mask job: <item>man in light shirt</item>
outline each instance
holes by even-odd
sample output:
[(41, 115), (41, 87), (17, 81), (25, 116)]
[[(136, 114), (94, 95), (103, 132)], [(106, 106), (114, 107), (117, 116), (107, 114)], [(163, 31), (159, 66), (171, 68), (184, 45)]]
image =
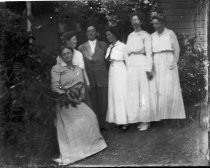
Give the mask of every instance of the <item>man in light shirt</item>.
[(106, 129), (107, 127), (106, 119), (106, 115), (108, 100), (108, 74), (107, 63), (105, 59), (106, 49), (107, 51), (108, 46), (105, 42), (97, 40), (98, 33), (96, 30), (95, 26), (91, 25), (87, 27), (87, 31), (86, 33), (88, 41), (78, 47), (78, 50), (83, 54), (87, 73), (90, 83), (90, 95), (93, 106), (92, 108), (95, 112), (98, 118), (98, 121), (101, 129)]

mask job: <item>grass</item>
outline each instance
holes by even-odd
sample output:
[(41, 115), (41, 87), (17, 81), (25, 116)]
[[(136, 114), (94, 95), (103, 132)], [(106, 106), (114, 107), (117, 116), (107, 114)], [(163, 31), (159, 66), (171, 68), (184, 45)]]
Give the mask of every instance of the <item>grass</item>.
[[(111, 129), (107, 131), (103, 131), (102, 133), (109, 147), (99, 153), (68, 166), (71, 167), (82, 167), (86, 166), (90, 167), (118, 166), (134, 166), (143, 165), (147, 166), (152, 165), (175, 165), (197, 165), (206, 164), (201, 156), (200, 150), (199, 139), (202, 136), (203, 132), (201, 128), (199, 128), (198, 118), (196, 115), (186, 120), (181, 121), (179, 126), (175, 121), (165, 120), (167, 121), (156, 122), (152, 123), (151, 128), (146, 132), (139, 132), (133, 124), (125, 134), (116, 128)], [(42, 133), (34, 131), (37, 137), (39, 134), (43, 135), (52, 134), (47, 138), (42, 136), (37, 138), (29, 145), (27, 150), (23, 150), (7, 147), (8, 148), (3, 148), (1, 162), (3, 167), (38, 167), (42, 166), (47, 167), (56, 167), (57, 165), (50, 160), (59, 154), (56, 139), (56, 132), (43, 127), (41, 131)], [(199, 109), (197, 108), (188, 108), (187, 111), (191, 110), (192, 114), (197, 114)], [(45, 130), (45, 134), (43, 134)]]

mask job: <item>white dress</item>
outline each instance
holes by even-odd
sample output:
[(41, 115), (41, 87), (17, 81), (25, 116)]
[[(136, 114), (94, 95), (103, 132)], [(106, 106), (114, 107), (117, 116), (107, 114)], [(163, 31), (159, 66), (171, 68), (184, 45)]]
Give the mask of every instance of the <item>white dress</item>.
[[(108, 93), (108, 109), (106, 119), (107, 122), (118, 124), (120, 125), (127, 124), (127, 114), (126, 110), (127, 94), (127, 72), (125, 63), (126, 55), (128, 53), (125, 52), (126, 48), (125, 44), (119, 41), (117, 41), (115, 45), (111, 45), (108, 49), (105, 57), (107, 58), (110, 54), (110, 60), (111, 62), (109, 70), (109, 74)], [(111, 55), (110, 51), (113, 46), (113, 48), (111, 52)]]
[(178, 62), (180, 49), (179, 46), (176, 36), (173, 31), (166, 28), (165, 28), (162, 34), (159, 35), (156, 31), (152, 35), (152, 45), (154, 56), (154, 63), (156, 74), (155, 76), (157, 92), (156, 96), (157, 102), (157, 110), (158, 118), (161, 119), (182, 119), (186, 117), (185, 112), (183, 100), (181, 91), (179, 77), (177, 63), (175, 68), (171, 70), (169, 67), (174, 57)]
[[(155, 110), (155, 95), (154, 80), (149, 81), (146, 74), (146, 71), (151, 71), (153, 62), (152, 60), (151, 37), (148, 33), (144, 31), (138, 32), (132, 32), (129, 36), (126, 44), (128, 53), (128, 58), (126, 62), (127, 66), (128, 87), (127, 92), (127, 102), (128, 122), (130, 123), (145, 122), (156, 121)], [(131, 53), (136, 52), (138, 53)]]

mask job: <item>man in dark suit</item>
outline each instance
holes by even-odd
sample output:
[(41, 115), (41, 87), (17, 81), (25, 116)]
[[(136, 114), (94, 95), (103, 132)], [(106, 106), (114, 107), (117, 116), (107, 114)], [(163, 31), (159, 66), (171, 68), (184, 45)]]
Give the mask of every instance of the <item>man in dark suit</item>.
[(106, 51), (108, 47), (106, 43), (102, 41), (97, 40), (97, 36), (98, 34), (95, 27), (91, 25), (87, 27), (87, 31), (86, 33), (88, 41), (79, 46), (78, 49), (83, 54), (87, 73), (90, 83), (90, 95), (92, 103), (92, 108), (95, 112), (98, 118), (99, 125), (101, 129), (107, 129), (106, 116), (108, 101), (108, 75), (107, 64), (105, 60), (105, 57)]

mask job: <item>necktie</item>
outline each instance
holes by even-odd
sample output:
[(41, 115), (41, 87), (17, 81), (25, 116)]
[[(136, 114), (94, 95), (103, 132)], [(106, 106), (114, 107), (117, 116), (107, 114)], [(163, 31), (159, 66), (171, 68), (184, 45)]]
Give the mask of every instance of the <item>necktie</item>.
[(115, 46), (116, 45), (113, 45), (110, 50), (109, 54), (107, 58), (108, 61), (110, 61), (110, 58), (112, 50)]

